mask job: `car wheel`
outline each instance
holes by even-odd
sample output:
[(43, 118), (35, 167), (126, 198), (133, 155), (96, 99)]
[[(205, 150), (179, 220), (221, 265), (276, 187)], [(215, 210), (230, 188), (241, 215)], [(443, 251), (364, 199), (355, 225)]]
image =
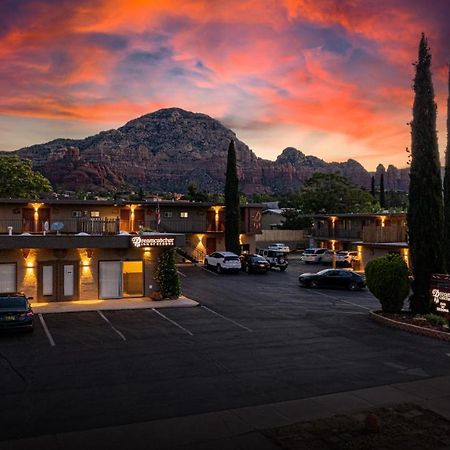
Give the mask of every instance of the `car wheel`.
[(217, 273), (221, 273), (223, 272), (222, 268), (220, 264), (218, 264), (216, 268)]
[(310, 287), (314, 289), (319, 287), (319, 285), (317, 281), (316, 280), (312, 280), (310, 283)]
[(280, 271), (284, 272), (287, 268), (288, 267), (280, 267)]
[(245, 272), (249, 274), (250, 273), (250, 269), (248, 265), (246, 265), (245, 268)]
[(209, 266), (207, 259), (205, 259), (204, 262), (204, 267), (206, 268), (210, 267)]
[(322, 263), (322, 258), (318, 258), (318, 261), (317, 261), (319, 264)]
[(348, 288), (350, 291), (354, 291), (358, 289), (358, 285), (355, 281), (351, 281), (348, 286)]

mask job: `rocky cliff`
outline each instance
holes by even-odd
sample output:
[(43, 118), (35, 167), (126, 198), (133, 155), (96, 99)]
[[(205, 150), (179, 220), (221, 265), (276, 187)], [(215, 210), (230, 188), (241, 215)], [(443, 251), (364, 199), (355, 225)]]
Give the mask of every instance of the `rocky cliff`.
[[(170, 191), (184, 193), (191, 182), (195, 182), (201, 191), (221, 192), (224, 185), (227, 151), (230, 140), (234, 139), (237, 152), (241, 190), (248, 194), (256, 192), (281, 193), (295, 190), (315, 172), (338, 172), (357, 184), (369, 188), (371, 176), (357, 161), (351, 160), (341, 163), (328, 163), (314, 156), (308, 156), (294, 148), (286, 148), (275, 161), (264, 160), (256, 156), (247, 145), (238, 139), (233, 131), (225, 127), (218, 121), (204, 114), (194, 113), (175, 108), (160, 110), (133, 120), (117, 130), (109, 130), (81, 140), (59, 139), (50, 142), (17, 150), (19, 156), (32, 159), (34, 168), (50, 179), (54, 187), (71, 190), (108, 191), (141, 187), (145, 190), (155, 192)], [(396, 186), (400, 186), (399, 177), (390, 166), (387, 172), (392, 171)]]

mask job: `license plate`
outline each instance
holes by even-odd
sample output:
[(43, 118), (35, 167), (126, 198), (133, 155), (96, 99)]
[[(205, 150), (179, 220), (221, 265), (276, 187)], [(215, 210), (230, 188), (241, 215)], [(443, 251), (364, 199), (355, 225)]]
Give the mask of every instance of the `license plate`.
[(4, 315), (3, 320), (8, 321), (13, 321), (15, 320), (15, 316), (11, 315), (9, 316), (5, 316)]

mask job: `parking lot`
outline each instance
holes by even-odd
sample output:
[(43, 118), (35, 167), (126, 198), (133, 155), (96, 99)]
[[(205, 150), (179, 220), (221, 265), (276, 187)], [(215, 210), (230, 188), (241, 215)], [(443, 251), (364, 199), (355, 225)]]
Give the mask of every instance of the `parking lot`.
[(0, 334), (0, 376), (2, 439), (136, 422), (267, 403), (436, 376), (450, 374), (450, 349), (446, 343), (385, 328), (368, 319), (368, 310), (378, 309), (378, 303), (368, 291), (314, 290), (298, 287), (297, 277), (300, 272), (317, 271), (320, 267), (303, 265), (295, 260), (285, 273), (273, 271), (267, 274), (217, 274), (201, 267), (179, 266), (184, 295), (200, 302), (199, 307), (38, 315), (34, 333)]

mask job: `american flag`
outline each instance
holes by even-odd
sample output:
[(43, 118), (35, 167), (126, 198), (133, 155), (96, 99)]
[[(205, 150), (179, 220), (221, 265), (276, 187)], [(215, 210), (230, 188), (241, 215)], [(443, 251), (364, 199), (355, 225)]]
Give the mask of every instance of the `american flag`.
[(158, 226), (160, 225), (161, 221), (160, 208), (159, 201), (159, 197), (157, 197), (156, 215), (156, 221)]

